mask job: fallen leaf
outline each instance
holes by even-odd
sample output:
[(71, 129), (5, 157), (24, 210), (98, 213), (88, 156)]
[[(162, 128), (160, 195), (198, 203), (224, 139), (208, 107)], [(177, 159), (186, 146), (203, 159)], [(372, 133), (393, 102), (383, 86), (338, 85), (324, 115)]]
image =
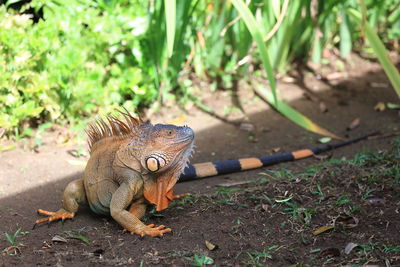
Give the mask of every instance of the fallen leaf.
[(345, 254), (348, 254), (346, 255), (350, 254), (353, 249), (359, 245), (352, 242), (351, 242), (347, 244), (344, 250)]
[(66, 134), (66, 135), (60, 132), (59, 132), (56, 137), (56, 142), (58, 145), (65, 144), (69, 142), (71, 138), (70, 135)]
[(186, 115), (184, 114), (182, 114), (178, 117), (173, 119), (166, 122), (168, 124), (179, 125), (183, 125), (186, 119)]
[(205, 244), (207, 248), (207, 249), (211, 251), (217, 249), (218, 247), (218, 246), (213, 244), (210, 242), (206, 240), (205, 239)]
[(43, 241), (42, 245), (42, 249), (48, 249), (52, 247), (53, 246), (46, 241)]
[(386, 104), (389, 109), (400, 109), (400, 104), (397, 104), (388, 102), (387, 104)]
[(0, 152), (3, 152), (12, 150), (16, 148), (16, 145), (12, 144), (13, 145), (4, 146), (0, 145)]
[(224, 187), (231, 187), (239, 185), (247, 184), (251, 182), (247, 180), (244, 180), (242, 181), (229, 182), (225, 183), (217, 184), (217, 186)]
[(379, 102), (374, 106), (374, 110), (380, 112), (385, 110), (385, 104), (383, 102)]
[(296, 79), (290, 76), (283, 76), (281, 79), (282, 82), (287, 83), (293, 83), (297, 80)]
[(328, 248), (323, 250), (319, 253), (323, 256), (330, 256), (339, 257), (340, 255), (340, 250), (337, 248)]
[(313, 231), (313, 235), (318, 235), (334, 228), (334, 226), (332, 225), (326, 225), (321, 227), (320, 227), (317, 229)]
[(67, 162), (72, 165), (77, 166), (86, 166), (87, 161), (86, 163), (86, 161), (76, 160), (68, 159)]
[(320, 102), (319, 104), (319, 108), (322, 113), (324, 113), (328, 111), (328, 109), (325, 103), (324, 102)]
[(359, 223), (359, 219), (353, 216), (346, 216), (340, 215), (334, 220), (334, 224), (336, 228), (337, 224), (342, 226), (343, 228), (348, 229), (355, 228)]
[(279, 152), (281, 149), (280, 147), (275, 147), (277, 148), (273, 148), (272, 151), (275, 153)]
[(333, 139), (330, 137), (323, 137), (318, 140), (320, 143), (327, 143), (331, 141)]
[(262, 204), (261, 206), (264, 211), (268, 211), (269, 207), (269, 205), (267, 204)]
[(360, 125), (360, 118), (357, 118), (355, 119), (351, 122), (347, 128), (348, 131), (352, 130), (356, 128)]
[(254, 132), (255, 128), (255, 126), (253, 124), (249, 123), (241, 123), (240, 126), (240, 130), (242, 130), (248, 132)]
[(331, 81), (332, 80), (340, 79), (344, 77), (345, 77), (346, 73), (340, 72), (335, 72), (331, 73), (327, 75), (326, 76), (327, 79)]
[(55, 235), (52, 239), (52, 240), (50, 241), (55, 242), (67, 243), (67, 241), (64, 237), (57, 235)]

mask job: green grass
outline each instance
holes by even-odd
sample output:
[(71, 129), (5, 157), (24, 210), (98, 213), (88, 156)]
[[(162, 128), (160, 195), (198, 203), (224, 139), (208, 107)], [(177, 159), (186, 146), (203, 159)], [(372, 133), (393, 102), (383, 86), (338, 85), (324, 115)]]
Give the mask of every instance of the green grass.
[(27, 231), (23, 231), (21, 230), (23, 229), (19, 228), (12, 234), (10, 234), (6, 232), (4, 233), (5, 237), (6, 240), (9, 245), (9, 247), (5, 248), (3, 251), (3, 253), (5, 253), (11, 256), (15, 256), (21, 253), (20, 248), (25, 245), (20, 241), (17, 239), (19, 239), (21, 235), (26, 235), (30, 233)]
[(193, 257), (185, 257), (185, 259), (189, 261), (192, 266), (202, 267), (203, 266), (211, 265), (215, 262), (214, 261), (211, 257), (203, 255), (198, 254), (194, 254)]

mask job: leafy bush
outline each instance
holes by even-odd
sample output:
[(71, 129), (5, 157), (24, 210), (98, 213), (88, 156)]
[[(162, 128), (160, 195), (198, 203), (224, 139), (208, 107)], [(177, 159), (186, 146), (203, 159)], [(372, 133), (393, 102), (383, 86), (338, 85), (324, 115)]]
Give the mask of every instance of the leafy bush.
[[(166, 16), (164, 6), (167, 1), (85, 0), (62, 1), (58, 0), (11, 0), (0, 6), (0, 127), (17, 134), (26, 126), (47, 121), (60, 123), (76, 121), (93, 114), (107, 112), (122, 105), (131, 110), (149, 105), (157, 99), (161, 100), (178, 94), (181, 100), (187, 100), (194, 90), (188, 74), (193, 74), (208, 81), (214, 89), (218, 87), (231, 88), (235, 79), (248, 76), (249, 65), (260, 68), (260, 56), (254, 46), (252, 38), (238, 11), (230, 1), (185, 0), (176, 2), (176, 29), (174, 39), (174, 53), (168, 58), (167, 51)], [(354, 49), (365, 50), (368, 45), (356, 22), (347, 13), (351, 8), (365, 11), (366, 18), (388, 47), (397, 47), (400, 36), (400, 11), (396, 0), (375, 1), (371, 0), (329, 0), (323, 1), (253, 0), (247, 6), (255, 16), (260, 26), (259, 31), (266, 37), (277, 24), (277, 30), (266, 42), (272, 70), (285, 73), (294, 59), (321, 61), (323, 49), (337, 47), (344, 58)], [(32, 9), (37, 16), (32, 18)], [(364, 2), (365, 9), (358, 4)], [(283, 20), (278, 21), (283, 13)]]
[(33, 23), (30, 15), (16, 13), (6, 9), (6, 5), (0, 6), (0, 26), (2, 30), (0, 37), (0, 75), (0, 126), (9, 129), (16, 129), (23, 123), (33, 118), (60, 122), (67, 119), (71, 121), (98, 112), (103, 109), (109, 110), (124, 103), (127, 108), (132, 109), (141, 105), (146, 105), (155, 100), (157, 93), (152, 78), (146, 72), (140, 43), (146, 27), (146, 20), (144, 16), (144, 7), (140, 4), (124, 6), (124, 3), (110, 7), (88, 1), (70, 2), (66, 5), (58, 5), (50, 1), (32, 1), (31, 6), (38, 10), (42, 8), (44, 19)]

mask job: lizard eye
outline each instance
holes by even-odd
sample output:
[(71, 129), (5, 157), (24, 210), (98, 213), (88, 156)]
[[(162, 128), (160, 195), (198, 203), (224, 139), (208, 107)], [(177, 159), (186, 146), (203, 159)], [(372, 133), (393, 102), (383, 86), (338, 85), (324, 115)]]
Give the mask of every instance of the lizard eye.
[(167, 136), (172, 136), (173, 135), (173, 131), (171, 130), (167, 130), (166, 133)]
[(161, 168), (165, 166), (166, 162), (163, 158), (156, 156), (151, 156), (146, 159), (146, 167), (149, 171), (154, 172), (158, 171)]

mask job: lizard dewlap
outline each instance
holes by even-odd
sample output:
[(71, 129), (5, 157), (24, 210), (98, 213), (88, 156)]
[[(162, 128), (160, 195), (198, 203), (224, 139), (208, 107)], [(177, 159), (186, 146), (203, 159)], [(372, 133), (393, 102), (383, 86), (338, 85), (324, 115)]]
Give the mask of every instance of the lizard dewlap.
[(186, 126), (181, 127), (167, 124), (154, 124), (146, 123), (126, 112), (119, 111), (123, 116), (125, 121), (112, 116), (107, 116), (106, 121), (101, 119), (95, 123), (90, 125), (87, 131), (89, 139), (90, 157), (82, 178), (70, 182), (64, 191), (63, 200), (64, 208), (56, 212), (50, 212), (39, 209), (38, 212), (49, 217), (35, 221), (37, 223), (68, 219), (74, 217), (80, 205), (88, 204), (95, 213), (110, 215), (126, 230), (139, 235), (160, 236), (172, 230), (163, 226), (145, 225), (139, 220), (145, 214), (146, 204), (151, 203), (156, 205), (157, 210), (165, 209), (173, 199), (177, 198), (173, 193), (173, 188), (186, 165), (193, 149), (194, 139), (194, 133), (192, 129)]

